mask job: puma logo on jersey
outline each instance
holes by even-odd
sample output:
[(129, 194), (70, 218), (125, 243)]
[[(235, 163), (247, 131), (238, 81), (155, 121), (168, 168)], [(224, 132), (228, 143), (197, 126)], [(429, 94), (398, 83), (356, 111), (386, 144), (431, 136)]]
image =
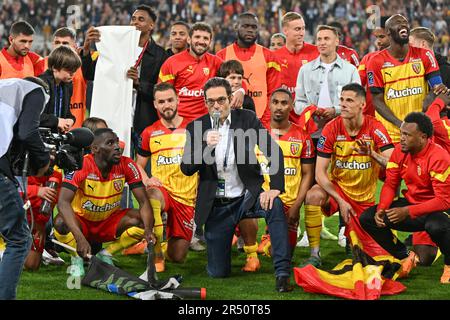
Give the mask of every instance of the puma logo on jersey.
[(250, 84), (250, 79), (253, 73), (249, 73), (251, 74), (247, 77), (243, 76), (242, 78), (247, 81), (247, 82), (250, 86), (251, 82)]

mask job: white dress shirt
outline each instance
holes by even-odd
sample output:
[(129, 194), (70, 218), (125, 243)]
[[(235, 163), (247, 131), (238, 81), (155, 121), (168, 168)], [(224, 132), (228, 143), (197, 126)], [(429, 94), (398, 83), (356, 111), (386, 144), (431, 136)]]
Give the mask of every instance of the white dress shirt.
[[(233, 135), (230, 131), (231, 117), (231, 112), (223, 124), (219, 124), (219, 132), (221, 136), (218, 143), (215, 148), (215, 159), (217, 168), (218, 178), (225, 180), (225, 198), (233, 198), (238, 197), (244, 194), (245, 188), (243, 183), (240, 178), (238, 173), (235, 154), (234, 150)], [(214, 122), (211, 116), (211, 122), (213, 128)], [(225, 162), (226, 158), (226, 167), (224, 166)]]

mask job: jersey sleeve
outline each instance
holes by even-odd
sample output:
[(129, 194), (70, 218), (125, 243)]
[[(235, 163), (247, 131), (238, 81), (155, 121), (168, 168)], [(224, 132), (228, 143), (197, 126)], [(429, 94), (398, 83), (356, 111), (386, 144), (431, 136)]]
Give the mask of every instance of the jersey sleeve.
[(302, 150), (301, 157), (301, 162), (304, 163), (314, 163), (315, 161), (315, 150), (313, 142), (310, 136), (310, 135), (305, 132), (303, 132), (303, 136), (304, 146)]
[(138, 154), (144, 157), (149, 157), (151, 156), (150, 143), (150, 132), (151, 132), (150, 128), (146, 128), (142, 133), (140, 139), (139, 138)]
[(267, 68), (266, 76), (267, 86), (267, 91), (268, 97), (269, 99), (273, 91), (281, 87), (281, 65), (278, 59), (272, 51), (265, 49), (264, 54), (266, 60)]
[(131, 189), (141, 186), (143, 186), (142, 182), (142, 178), (139, 170), (136, 164), (131, 158), (125, 157), (124, 166), (124, 172), (126, 181)]
[(422, 59), (425, 69), (425, 73), (427, 81), (430, 77), (431, 77), (435, 75), (440, 75), (439, 70), (439, 66), (435, 57), (432, 51), (423, 48), (422, 53)]
[(176, 73), (173, 67), (174, 66), (173, 59), (169, 58), (162, 65), (159, 74), (158, 79), (158, 83), (164, 82), (168, 82), (169, 83), (174, 84), (176, 76)]
[(394, 147), (391, 139), (386, 129), (380, 121), (374, 120), (373, 129), (375, 148), (376, 149), (380, 150), (382, 152), (386, 150)]
[(45, 59), (43, 58), (39, 55), (33, 52), (29, 52), (28, 55), (33, 64), (34, 72), (34, 76), (38, 76), (42, 74), (45, 70)]
[(383, 61), (382, 57), (378, 54), (369, 60), (366, 66), (367, 78), (367, 85), (369, 86), (371, 93), (376, 94), (384, 92), (384, 81), (382, 75), (381, 68), (382, 70)]
[(360, 63), (360, 64), (358, 67), (358, 71), (361, 81), (362, 86), (366, 87), (367, 83), (367, 77), (366, 68), (367, 60), (367, 56), (368, 55), (364, 56)]
[(335, 139), (337, 135), (335, 132), (334, 127), (331, 125), (335, 122), (332, 122), (328, 124), (323, 128), (322, 134), (318, 141), (317, 146), (317, 155), (322, 157), (329, 158), (330, 158), (334, 151), (333, 149), (334, 145)]
[(352, 64), (356, 67), (358, 68), (360, 63), (358, 55), (356, 51), (355, 50), (351, 50), (350, 57), (351, 55)]
[(222, 58), (216, 55), (212, 57), (214, 57), (214, 70), (211, 76), (211, 77), (215, 77), (219, 70), (223, 62), (224, 62)]
[(415, 218), (435, 212), (447, 210), (450, 206), (450, 164), (449, 157), (441, 157), (436, 155), (432, 155), (433, 159), (430, 168), (430, 172), (431, 180), (434, 196), (431, 200), (426, 201), (422, 203), (409, 206), (410, 217)]

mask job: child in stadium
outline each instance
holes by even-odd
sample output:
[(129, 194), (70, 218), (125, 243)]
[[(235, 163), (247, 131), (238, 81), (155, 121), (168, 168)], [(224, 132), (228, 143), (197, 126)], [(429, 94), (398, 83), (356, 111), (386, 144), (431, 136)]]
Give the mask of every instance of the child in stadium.
[(68, 132), (72, 127), (75, 121), (75, 118), (70, 111), (70, 102), (73, 90), (71, 82), (74, 75), (77, 70), (81, 65), (81, 61), (78, 55), (72, 48), (65, 46), (60, 46), (51, 52), (48, 59), (48, 67), (50, 68), (38, 77), (46, 82), (50, 89), (50, 98), (41, 115), (40, 122), (41, 127), (51, 128), (53, 132)]

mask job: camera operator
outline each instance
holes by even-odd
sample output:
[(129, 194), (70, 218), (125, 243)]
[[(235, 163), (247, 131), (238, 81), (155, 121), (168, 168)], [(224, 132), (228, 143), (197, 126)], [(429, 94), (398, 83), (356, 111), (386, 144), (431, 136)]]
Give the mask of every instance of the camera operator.
[(29, 154), (30, 169), (36, 171), (38, 176), (44, 174), (49, 169), (50, 157), (44, 146), (38, 131), (40, 115), (48, 99), (43, 87), (37, 84), (40, 80), (35, 78), (33, 82), (19, 79), (0, 80), (0, 138), (0, 185), (0, 234), (6, 242), (7, 246), (0, 264), (0, 300), (7, 299), (16, 299), (16, 289), (26, 256), (29, 250), (31, 242), (30, 232), (27, 222), (22, 200), (18, 190), (18, 183), (13, 174), (11, 154), (15, 147), (11, 148), (13, 140), (17, 141)]

